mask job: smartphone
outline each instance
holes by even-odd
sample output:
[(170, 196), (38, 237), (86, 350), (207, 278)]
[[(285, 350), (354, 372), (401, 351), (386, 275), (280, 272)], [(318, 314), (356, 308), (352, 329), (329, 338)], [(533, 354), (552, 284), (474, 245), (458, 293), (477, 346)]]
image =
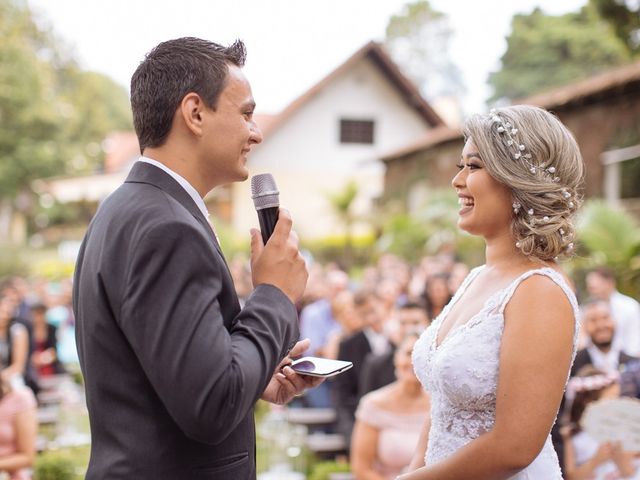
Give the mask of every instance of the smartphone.
[(338, 360), (334, 360), (317, 357), (302, 357), (292, 362), (289, 366), (298, 374), (321, 377), (330, 377), (348, 370), (353, 366), (353, 362)]

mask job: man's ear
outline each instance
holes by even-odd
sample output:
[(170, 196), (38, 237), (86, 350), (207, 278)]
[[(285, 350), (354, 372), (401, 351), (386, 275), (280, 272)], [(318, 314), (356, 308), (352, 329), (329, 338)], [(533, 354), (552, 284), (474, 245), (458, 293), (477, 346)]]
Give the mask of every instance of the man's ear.
[(180, 114), (187, 128), (196, 136), (201, 136), (203, 131), (203, 111), (205, 107), (203, 99), (196, 93), (190, 91), (182, 100), (180, 106)]

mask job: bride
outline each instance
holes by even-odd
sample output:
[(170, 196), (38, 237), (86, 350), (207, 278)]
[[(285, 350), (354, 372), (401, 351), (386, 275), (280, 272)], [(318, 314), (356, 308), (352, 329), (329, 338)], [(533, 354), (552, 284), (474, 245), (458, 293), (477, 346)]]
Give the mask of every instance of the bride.
[(515, 106), (491, 111), (490, 115), (475, 115), (466, 122), (464, 132), (467, 139), (453, 184), (458, 194), (460, 206), (458, 225), (462, 229), (486, 240), (486, 264), (471, 271), (453, 298), (416, 344), (413, 353), (414, 370), (432, 399), (431, 415), (423, 431), (417, 453), (408, 473), (397, 478), (402, 480), (455, 479), (562, 479), (561, 473), (549, 433), (555, 420), (576, 348), (578, 307), (574, 294), (557, 262), (558, 257), (569, 256), (574, 248), (572, 218), (580, 202), (577, 191), (583, 180), (583, 164), (577, 144), (571, 134), (553, 115), (537, 107)]

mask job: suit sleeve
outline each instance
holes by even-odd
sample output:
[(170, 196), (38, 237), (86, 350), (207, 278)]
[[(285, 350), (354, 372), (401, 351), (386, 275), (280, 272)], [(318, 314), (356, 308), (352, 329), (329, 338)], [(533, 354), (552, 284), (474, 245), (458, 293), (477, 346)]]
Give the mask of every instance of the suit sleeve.
[(170, 414), (187, 436), (204, 443), (216, 444), (224, 440), (249, 413), (263, 392), (280, 360), (286, 355), (288, 346), (298, 338), (297, 310), (283, 292), (271, 285), (259, 285), (235, 319), (230, 330), (225, 329), (220, 304), (234, 299), (221, 297), (223, 261), (201, 230), (188, 224), (174, 222), (156, 225), (140, 240), (130, 263), (124, 288), (118, 322), (151, 383)]

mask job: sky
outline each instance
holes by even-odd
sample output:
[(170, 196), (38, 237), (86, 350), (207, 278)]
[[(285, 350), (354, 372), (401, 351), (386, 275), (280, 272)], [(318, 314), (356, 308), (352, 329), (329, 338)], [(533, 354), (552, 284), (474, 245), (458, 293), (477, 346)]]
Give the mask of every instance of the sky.
[[(239, 37), (245, 42), (248, 53), (245, 73), (252, 85), (258, 113), (277, 113), (329, 73), (370, 40), (383, 41), (388, 18), (400, 12), (406, 0), (133, 0), (26, 0), (40, 21), (52, 27), (55, 33), (71, 47), (82, 67), (107, 74), (128, 89), (130, 77), (145, 54), (161, 41), (184, 36), (196, 36), (227, 45)], [(431, 0), (432, 7), (446, 14), (454, 31), (450, 52), (452, 60), (461, 70), (467, 93), (462, 106), (466, 113), (486, 111), (484, 102), (492, 93), (486, 83), (489, 73), (500, 68), (499, 59), (506, 49), (505, 38), (510, 30), (511, 17), (516, 13), (528, 13), (537, 5), (550, 15), (575, 11), (585, 4), (587, 0)]]

